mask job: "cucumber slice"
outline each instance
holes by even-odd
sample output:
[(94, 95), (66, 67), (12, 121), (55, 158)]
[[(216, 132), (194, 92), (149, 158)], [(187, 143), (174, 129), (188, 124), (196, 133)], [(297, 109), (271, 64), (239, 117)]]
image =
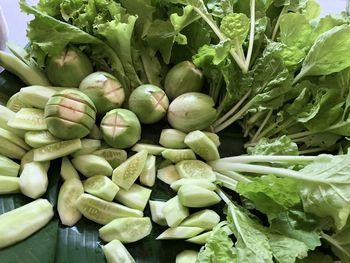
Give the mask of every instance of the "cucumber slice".
[(170, 185), (172, 184), (181, 178), (176, 169), (174, 165), (170, 165), (168, 166), (158, 170), (157, 174), (157, 178), (165, 183)]
[(138, 210), (129, 208), (125, 206), (115, 203), (106, 201), (89, 194), (82, 194), (78, 199), (76, 205), (79, 211), (87, 218), (95, 222), (103, 225), (108, 223), (115, 219), (119, 218), (128, 217), (143, 217), (143, 212)]
[(13, 128), (9, 126), (8, 125), (8, 121), (13, 118), (14, 118), (15, 114), (16, 113), (9, 109), (4, 106), (0, 105), (0, 128), (4, 129), (22, 138), (24, 138), (25, 131), (23, 130)]
[[(34, 150), (30, 150), (22, 157), (21, 162), (21, 167), (20, 169), (22, 172), (25, 165), (25, 164), (29, 163), (34, 162)], [(47, 173), (50, 167), (50, 161), (42, 161), (44, 162), (40, 162), (45, 170)]]
[(170, 160), (163, 159), (159, 161), (159, 164), (157, 164), (159, 170), (160, 169), (164, 168), (166, 167), (173, 164), (172, 163)]
[(81, 139), (82, 148), (79, 150), (73, 153), (72, 156), (75, 157), (77, 156), (91, 154), (97, 150), (101, 147), (101, 142), (100, 140), (90, 139)]
[(60, 189), (58, 197), (57, 208), (60, 219), (63, 225), (72, 226), (74, 225), (81, 219), (82, 215), (75, 205), (80, 195), (84, 194), (84, 189), (81, 181), (75, 178), (71, 178), (63, 183)]
[(20, 160), (26, 153), (26, 150), (25, 150), (16, 144), (13, 143), (7, 139), (0, 136), (0, 154), (5, 156), (9, 158)]
[(156, 239), (158, 240), (162, 240), (181, 239), (187, 239), (196, 236), (200, 233), (204, 231), (204, 229), (196, 227), (187, 227), (179, 226), (177, 227), (169, 228), (159, 235)]
[(0, 129), (0, 137), (7, 140), (13, 144), (22, 148), (27, 151), (31, 149), (30, 148), (25, 142), (22, 138), (6, 130), (2, 129)]
[(165, 207), (166, 202), (160, 201), (149, 201), (150, 208), (152, 221), (162, 226), (167, 226), (167, 223), (163, 213), (164, 205)]
[(181, 186), (178, 192), (178, 196), (180, 201), (183, 206), (194, 208), (208, 207), (216, 204), (220, 202), (221, 198), (213, 191), (208, 190), (204, 188), (194, 185), (184, 185), (182, 186)]
[(217, 146), (215, 147), (219, 147), (221, 144), (219, 136), (215, 133), (203, 131), (204, 134), (208, 136), (208, 138)]
[(191, 215), (184, 220), (181, 224), (181, 226), (185, 226), (198, 227), (202, 228), (206, 230), (212, 230), (220, 221), (220, 217), (215, 211), (207, 209), (205, 209), (197, 212)]
[(120, 189), (120, 191), (116, 194), (115, 199), (119, 202), (131, 208), (137, 209), (143, 211), (145, 208), (147, 204), (151, 194), (152, 190), (149, 189), (141, 186), (137, 184), (133, 184), (129, 189), (129, 190)]
[(135, 261), (133, 258), (124, 246), (119, 240), (114, 240), (103, 246), (103, 251), (107, 261), (107, 263), (135, 263)]
[(218, 150), (214, 142), (204, 133), (198, 130), (199, 131), (194, 131), (189, 133), (186, 137), (184, 143), (189, 147), (198, 155), (204, 160), (207, 161), (213, 161), (219, 159), (220, 157)]
[(81, 149), (81, 143), (80, 139), (74, 139), (72, 140), (62, 141), (52, 144), (38, 148), (34, 150), (34, 161), (44, 161), (53, 160), (62, 157), (66, 156), (80, 149)]
[(0, 174), (0, 194), (9, 194), (20, 193), (19, 179), (18, 177), (8, 176), (1, 176)]
[(53, 208), (51, 204), (47, 200), (43, 199), (39, 199), (21, 207), (0, 215), (0, 249), (4, 248), (25, 239), (43, 227), (51, 220), (54, 215)]
[(163, 147), (158, 145), (150, 144), (140, 143), (138, 143), (134, 145), (131, 150), (135, 152), (147, 151), (149, 153), (147, 154), (156, 155), (161, 155), (161, 153), (167, 149)]
[(114, 169), (117, 167), (127, 159), (127, 153), (125, 150), (110, 148), (105, 148), (107, 149), (103, 149), (93, 152), (92, 154), (99, 156), (103, 158), (109, 162), (113, 169)]
[(15, 113), (16, 113), (21, 110), (20, 109), (24, 108), (28, 108), (32, 107), (30, 105), (25, 103), (21, 100), (20, 100), (19, 96), (19, 92), (18, 92), (11, 96), (7, 102), (6, 107)]
[(9, 120), (8, 124), (10, 127), (25, 130), (38, 131), (43, 130), (47, 130), (47, 127), (44, 115), (44, 111), (40, 109), (28, 108), (21, 108), (15, 115), (15, 117)]
[(183, 178), (181, 179), (180, 179), (171, 184), (171, 186), (170, 186), (173, 190), (177, 192), (181, 186), (186, 185), (196, 185), (204, 188), (210, 190), (214, 191), (216, 189), (216, 185), (204, 179), (191, 179)]
[(163, 211), (162, 211), (166, 220), (168, 226), (170, 227), (174, 227), (179, 225), (185, 218), (189, 216), (189, 212), (188, 208), (182, 205), (180, 201), (178, 196), (175, 196), (167, 201), (164, 206)]
[(51, 96), (53, 96), (57, 91), (58, 90), (50, 87), (35, 85), (34, 86), (30, 86), (26, 87), (20, 89), (19, 95), (19, 99), (25, 104), (30, 106), (31, 107), (40, 109), (44, 109), (46, 104)]
[(65, 180), (65, 181), (73, 178), (81, 180), (78, 173), (70, 161), (67, 157), (63, 157), (62, 159), (61, 166), (60, 174), (63, 180)]
[(103, 158), (95, 155), (89, 154), (87, 155), (82, 155), (75, 157), (72, 161), (73, 166), (82, 174), (87, 177), (98, 175), (112, 176), (113, 169), (109, 163)]
[(196, 263), (198, 254), (198, 252), (193, 250), (185, 250), (176, 255), (176, 258), (175, 263)]
[(162, 152), (163, 159), (164, 158), (169, 160), (173, 163), (177, 163), (183, 160), (195, 160), (196, 158), (196, 157), (193, 151), (189, 149), (167, 149)]
[(161, 132), (159, 142), (159, 144), (167, 148), (176, 149), (182, 149), (187, 148), (187, 146), (184, 142), (186, 135), (187, 134), (183, 132), (175, 129), (163, 129)]
[(151, 221), (149, 217), (144, 217), (142, 218), (122, 218), (116, 219), (99, 229), (99, 235), (102, 240), (106, 242), (111, 241), (115, 239), (120, 241), (123, 243), (130, 243), (135, 242), (142, 239), (150, 234), (152, 229), (152, 225)]
[(83, 183), (85, 192), (89, 193), (104, 200), (108, 201), (112, 201), (115, 197), (118, 191), (120, 190), (118, 186), (111, 181), (108, 177), (100, 175), (96, 175), (96, 176), (91, 177), (84, 181)]
[(140, 175), (140, 181), (143, 185), (151, 187), (155, 184), (156, 174), (156, 157), (152, 155), (149, 155), (146, 160), (145, 166), (144, 167)]
[(143, 150), (132, 156), (114, 170), (112, 179), (114, 183), (115, 183), (122, 188), (126, 190), (130, 189), (130, 188), (134, 183), (141, 173), (145, 164), (147, 157), (147, 151)]
[(25, 142), (30, 146), (34, 148), (38, 148), (41, 147), (61, 141), (59, 139), (53, 136), (50, 132), (45, 130), (46, 131), (29, 131), (25, 133)]
[(207, 241), (208, 237), (212, 234), (212, 231), (207, 231), (209, 232), (205, 232), (196, 236), (186, 240), (186, 242), (188, 242), (200, 245), (204, 245)]
[(176, 164), (176, 169), (181, 178), (203, 179), (212, 182), (216, 181), (216, 176), (211, 167), (205, 163), (201, 161), (197, 160), (185, 160)]
[(0, 155), (0, 175), (4, 176), (8, 176), (17, 177), (19, 172), (20, 166), (20, 165), (8, 158)]
[(25, 164), (22, 172), (19, 178), (20, 189), (23, 194), (31, 198), (36, 199), (43, 195), (46, 191), (48, 186), (48, 178), (47, 173), (42, 164), (38, 162), (31, 162), (33, 163), (29, 163)]

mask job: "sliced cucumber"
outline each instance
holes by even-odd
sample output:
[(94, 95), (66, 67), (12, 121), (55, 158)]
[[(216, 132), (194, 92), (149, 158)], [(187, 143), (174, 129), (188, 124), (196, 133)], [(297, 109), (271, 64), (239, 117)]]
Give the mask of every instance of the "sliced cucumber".
[(207, 231), (209, 232), (205, 232), (194, 237), (188, 239), (185, 241), (192, 243), (200, 245), (204, 245), (207, 241), (208, 237), (212, 234), (212, 231)]
[(129, 189), (129, 190), (120, 189), (118, 193), (116, 194), (115, 199), (119, 202), (131, 208), (137, 209), (143, 211), (145, 208), (147, 204), (151, 194), (152, 190), (149, 189), (141, 186), (135, 183)]
[(24, 138), (25, 131), (23, 130), (13, 128), (9, 126), (8, 125), (8, 121), (13, 118), (15, 117), (15, 112), (4, 106), (0, 105), (0, 128), (4, 129), (22, 138)]
[(46, 131), (29, 131), (25, 133), (25, 142), (30, 146), (34, 148), (38, 148), (41, 147), (58, 142), (60, 141), (60, 140), (52, 135), (49, 131), (45, 130)]
[(21, 108), (15, 115), (15, 117), (9, 120), (8, 124), (10, 127), (24, 130), (39, 131), (43, 130), (47, 130), (47, 127), (44, 115), (44, 111), (40, 109), (28, 108)]
[(19, 93), (19, 99), (24, 103), (31, 106), (32, 107), (40, 109), (44, 109), (46, 104), (51, 96), (53, 96), (57, 91), (57, 89), (51, 87), (35, 85), (34, 86), (30, 86), (22, 88), (21, 89)]
[(73, 166), (82, 174), (87, 177), (98, 175), (112, 176), (113, 169), (109, 163), (103, 158), (95, 155), (89, 154), (87, 155), (82, 155), (75, 157), (72, 161)]
[(81, 143), (80, 139), (76, 139), (72, 140), (62, 141), (56, 143), (41, 147), (34, 150), (34, 161), (44, 161), (53, 160), (62, 157), (66, 156), (80, 149), (81, 149)]
[(80, 179), (78, 172), (76, 170), (68, 158), (69, 157), (64, 157), (62, 158), (60, 174), (63, 179), (64, 180), (68, 180), (72, 178), (79, 179)]
[(184, 143), (188, 146), (198, 155), (204, 160), (207, 161), (213, 161), (219, 159), (220, 157), (218, 150), (214, 142), (204, 133), (198, 130), (196, 131), (190, 132), (186, 137)]
[(135, 261), (128, 251), (124, 246), (119, 240), (114, 240), (103, 246), (103, 251), (107, 261), (107, 263), (135, 263)]
[(156, 157), (152, 155), (149, 155), (146, 160), (145, 166), (144, 167), (140, 175), (140, 181), (143, 185), (151, 187), (155, 184), (156, 174)]
[(4, 156), (1, 156), (0, 154), (0, 175), (3, 176), (8, 176), (17, 177), (19, 172), (20, 166), (19, 164)]
[(110, 148), (105, 148), (107, 149), (103, 149), (93, 152), (92, 154), (102, 157), (109, 162), (113, 169), (114, 169), (117, 167), (127, 159), (127, 153), (125, 150)]
[[(28, 163), (34, 162), (34, 150), (30, 150), (22, 157), (21, 161), (21, 165), (20, 170), (23, 171), (24, 165)], [(47, 173), (50, 167), (50, 161), (42, 161), (44, 162), (40, 162), (45, 170)]]
[(178, 196), (180, 201), (183, 206), (194, 208), (208, 207), (216, 204), (220, 202), (221, 198), (213, 191), (194, 185), (182, 185), (178, 191)]
[(171, 186), (170, 186), (173, 190), (177, 192), (181, 186), (186, 185), (196, 185), (204, 188), (210, 190), (214, 191), (216, 189), (216, 185), (204, 179), (191, 179), (183, 178), (181, 179), (180, 179), (171, 184)]
[(82, 148), (79, 150), (73, 153), (72, 156), (75, 157), (80, 155), (84, 155), (91, 154), (100, 148), (101, 148), (101, 142), (100, 140), (90, 139), (81, 139)]
[(18, 177), (8, 176), (4, 176), (0, 175), (0, 194), (9, 194), (20, 193), (19, 179)]
[(24, 108), (28, 108), (32, 107), (28, 104), (27, 104), (20, 100), (19, 96), (19, 92), (11, 96), (7, 102), (6, 107), (15, 113), (16, 113), (21, 110), (20, 109)]
[(96, 176), (91, 177), (84, 181), (83, 183), (85, 192), (89, 193), (104, 200), (108, 201), (112, 201), (115, 197), (118, 191), (120, 190), (118, 186), (111, 181), (108, 177), (100, 175), (96, 175)]
[(198, 251), (190, 250), (185, 250), (176, 255), (176, 258), (175, 263), (196, 263), (197, 261)]
[(162, 226), (167, 226), (167, 223), (163, 213), (163, 209), (166, 203), (167, 202), (159, 201), (149, 201), (150, 208), (152, 221)]
[(131, 150), (135, 152), (147, 151), (149, 153), (147, 154), (156, 155), (161, 155), (161, 153), (167, 149), (163, 147), (158, 145), (150, 144), (140, 143), (138, 143), (134, 145)]
[(167, 201), (164, 206), (163, 211), (162, 211), (166, 220), (168, 226), (170, 227), (174, 227), (179, 225), (185, 218), (189, 216), (189, 212), (188, 208), (182, 205), (180, 201), (178, 196), (175, 196)]
[(115, 219), (119, 218), (128, 217), (143, 217), (143, 212), (138, 210), (129, 208), (125, 206), (111, 202), (106, 201), (89, 194), (82, 194), (78, 199), (76, 205), (79, 211), (87, 218), (95, 222), (103, 225), (108, 223)]
[(176, 164), (176, 169), (181, 178), (203, 179), (212, 182), (216, 181), (216, 176), (211, 167), (205, 163), (201, 161), (197, 160), (185, 160)]
[(141, 218), (122, 218), (116, 219), (99, 229), (99, 235), (102, 240), (106, 242), (111, 241), (115, 239), (120, 241), (123, 243), (131, 243), (140, 240), (149, 235), (152, 229), (152, 225), (151, 221), (149, 217), (145, 217)]
[(157, 178), (165, 183), (170, 185), (172, 184), (181, 178), (176, 169), (174, 165), (170, 165), (158, 170), (157, 174)]
[(54, 215), (53, 207), (47, 200), (43, 199), (39, 199), (21, 207), (0, 215), (0, 249), (9, 246), (18, 242), (25, 239), (43, 227), (49, 222)]
[(48, 178), (47, 173), (45, 169), (41, 163), (37, 162), (31, 162), (33, 163), (29, 163), (25, 164), (22, 172), (19, 178), (20, 189), (23, 194), (31, 198), (36, 199), (43, 195), (46, 191), (48, 186)]
[(146, 150), (143, 150), (132, 156), (114, 170), (112, 179), (114, 183), (115, 183), (122, 188), (126, 190), (130, 189), (130, 188), (134, 183), (141, 173), (145, 164), (147, 158), (147, 154), (148, 154)]
[(219, 136), (215, 133), (209, 132), (204, 131), (204, 132), (208, 137), (216, 146), (217, 147), (219, 147), (221, 144)]
[(186, 135), (187, 134), (183, 132), (175, 129), (163, 129), (161, 132), (160, 138), (159, 140), (159, 144), (167, 148), (176, 149), (182, 149), (187, 148), (187, 146), (184, 142)]
[(7, 130), (0, 128), (0, 154), (1, 154), (9, 158), (16, 159), (21, 159), (26, 152), (26, 151), (30, 150), (30, 148), (25, 142), (22, 138), (12, 133)]
[(181, 226), (191, 226), (198, 227), (202, 228), (206, 230), (212, 230), (220, 221), (220, 217), (215, 211), (207, 209), (205, 209), (197, 212), (191, 215), (184, 220), (181, 224)]
[(194, 153), (191, 149), (167, 149), (162, 152), (163, 159), (164, 158), (169, 160), (173, 163), (177, 163), (183, 160), (195, 160), (196, 158), (195, 154)]
[(159, 240), (179, 239), (187, 239), (196, 236), (200, 233), (204, 231), (204, 229), (196, 227), (187, 227), (179, 226), (177, 227), (169, 228), (159, 235), (156, 239)]
[(82, 215), (76, 207), (76, 203), (79, 197), (84, 193), (84, 189), (81, 180), (74, 178), (65, 181), (61, 187), (59, 192), (57, 206), (58, 213), (61, 221), (63, 225), (72, 226), (74, 225), (81, 219)]

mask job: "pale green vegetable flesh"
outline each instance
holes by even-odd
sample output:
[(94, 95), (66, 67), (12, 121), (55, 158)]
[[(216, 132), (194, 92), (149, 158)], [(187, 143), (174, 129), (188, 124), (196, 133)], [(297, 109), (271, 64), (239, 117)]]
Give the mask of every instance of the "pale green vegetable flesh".
[(8, 121), (13, 118), (14, 118), (15, 114), (15, 112), (4, 106), (0, 105), (0, 128), (4, 129), (22, 138), (24, 137), (25, 131), (20, 129), (13, 128), (8, 125)]
[(116, 195), (119, 190), (120, 190), (118, 186), (111, 181), (112, 180), (107, 177), (102, 175), (97, 175), (89, 178), (83, 182), (85, 192), (89, 193), (104, 200), (108, 201), (112, 201)]
[[(22, 157), (21, 162), (20, 172), (21, 171), (22, 171), (25, 165), (25, 164), (29, 163), (34, 162), (34, 149), (33, 149), (29, 151)], [(50, 161), (44, 161), (40, 162), (44, 168), (47, 173), (50, 167)]]
[(187, 147), (187, 146), (184, 142), (186, 135), (187, 134), (183, 132), (175, 129), (163, 129), (161, 132), (159, 142), (159, 144), (167, 148), (176, 149), (182, 149)]
[(149, 235), (152, 229), (152, 224), (150, 218), (146, 217), (141, 218), (119, 218), (112, 221), (106, 225), (99, 229), (99, 235), (102, 240), (106, 242), (112, 241), (112, 240), (116, 239), (124, 243), (131, 243), (140, 240)]
[(72, 140), (62, 141), (56, 143), (41, 147), (34, 150), (34, 161), (47, 161), (56, 159), (62, 157), (66, 156), (76, 151), (81, 149), (81, 143), (80, 139), (76, 139)]
[(186, 145), (192, 149), (196, 154), (200, 156), (203, 160), (208, 161), (213, 161), (219, 159), (220, 157), (218, 150), (214, 142), (204, 133), (200, 131), (195, 131), (188, 133), (184, 141)]
[(130, 217), (143, 217), (143, 212), (138, 210), (129, 208), (125, 206), (111, 202), (106, 201), (89, 194), (82, 194), (78, 199), (76, 205), (78, 209), (83, 215), (85, 217), (97, 223), (104, 225), (108, 223), (117, 218)]
[(152, 155), (149, 155), (146, 160), (145, 166), (144, 167), (140, 175), (140, 181), (143, 185), (151, 187), (155, 184), (156, 174), (156, 157)]
[(42, 163), (36, 162), (31, 162), (33, 163), (29, 163), (25, 164), (22, 172), (19, 178), (20, 189), (23, 194), (31, 198), (36, 199), (40, 197), (46, 192), (48, 185), (48, 176), (46, 171)]
[(196, 157), (193, 151), (189, 149), (166, 149), (161, 153), (163, 157), (164, 158), (171, 161), (173, 163), (177, 163), (184, 160), (195, 160), (196, 158)]
[(189, 216), (189, 212), (188, 208), (182, 205), (178, 196), (175, 196), (167, 201), (164, 206), (163, 211), (162, 211), (166, 220), (168, 226), (170, 227), (174, 227), (179, 225), (185, 218)]
[(120, 262), (127, 263), (134, 263), (135, 261), (123, 244), (118, 240), (113, 240), (107, 244), (102, 247), (105, 256), (107, 261), (107, 263), (122, 263)]
[(38, 148), (51, 144), (61, 141), (59, 139), (53, 136), (50, 132), (45, 130), (46, 131), (27, 131), (25, 134), (25, 142), (30, 146), (34, 148)]
[(109, 163), (104, 159), (101, 157), (95, 155), (89, 154), (87, 155), (82, 155), (75, 157), (72, 161), (73, 166), (82, 174), (87, 177), (95, 176), (96, 175), (100, 175), (111, 176), (113, 171), (113, 169)]
[(57, 208), (60, 219), (63, 225), (72, 226), (74, 225), (81, 219), (82, 215), (76, 207), (76, 203), (79, 197), (84, 193), (84, 189), (82, 184), (80, 180), (75, 178), (70, 179), (65, 181), (62, 185), (59, 192), (57, 204)]
[(19, 109), (25, 108), (29, 108), (32, 106), (30, 105), (25, 103), (21, 100), (20, 99), (19, 93), (15, 93), (15, 94), (11, 96), (9, 100), (7, 101), (6, 106), (9, 109), (15, 113), (16, 113), (21, 110)]
[(199, 179), (183, 178), (178, 180), (177, 180), (170, 185), (170, 186), (173, 190), (177, 192), (181, 186), (186, 185), (196, 185), (204, 188), (210, 190), (214, 191), (216, 189), (216, 185), (214, 183), (208, 182), (210, 181), (203, 179)]
[(9, 120), (8, 125), (13, 128), (20, 129), (24, 130), (37, 131), (47, 130), (47, 125), (44, 116), (44, 111), (40, 109), (28, 108), (22, 108), (15, 114), (14, 118), (13, 118)]
[(166, 148), (163, 147), (158, 145), (150, 144), (140, 143), (138, 143), (134, 145), (131, 150), (135, 152), (139, 152), (145, 150), (149, 153), (147, 154), (156, 155), (161, 155), (164, 150), (165, 152)]
[(217, 146), (215, 147), (219, 147), (221, 144), (219, 136), (215, 133), (204, 131), (203, 130), (204, 134), (206, 134), (211, 141), (212, 139), (212, 142)]
[(193, 237), (186, 240), (186, 242), (188, 242), (200, 245), (204, 245), (207, 241), (208, 237), (211, 235), (212, 231), (208, 231)]
[(4, 176), (0, 175), (0, 194), (7, 194), (20, 193), (19, 177), (8, 176)]
[(24, 155), (30, 148), (25, 142), (22, 138), (4, 129), (0, 128), (0, 154), (1, 154), (9, 158), (16, 159), (21, 159)]
[(97, 150), (101, 147), (101, 142), (100, 140), (90, 139), (81, 139), (82, 148), (79, 150), (73, 153), (72, 156), (75, 157), (80, 155), (84, 155), (91, 154)]
[(150, 199), (149, 203), (151, 215), (152, 221), (162, 226), (167, 226), (167, 224), (163, 211), (164, 205), (165, 207), (166, 202), (160, 201), (151, 201)]
[(201, 161), (197, 160), (185, 160), (180, 162), (175, 165), (177, 171), (181, 178), (196, 179), (202, 179), (206, 180), (210, 182), (214, 182), (216, 180), (216, 176), (211, 167), (205, 163)]
[(8, 158), (0, 155), (0, 175), (3, 176), (11, 176), (15, 177), (18, 176), (20, 165)]
[(54, 215), (53, 207), (47, 200), (43, 199), (39, 199), (21, 207), (0, 215), (0, 249), (4, 248), (25, 239), (46, 225), (51, 219)]
[(147, 151), (144, 150), (132, 156), (119, 166), (113, 171), (112, 181), (122, 188), (126, 190), (130, 189), (130, 188), (134, 183), (136, 180), (140, 175), (145, 165), (147, 158)]
[(63, 180), (68, 180), (73, 178), (78, 179), (80, 179), (79, 175), (77, 171), (74, 167), (71, 162), (68, 158), (69, 157), (63, 157), (61, 163), (61, 165), (60, 174)]
[(193, 250), (185, 250), (176, 255), (175, 263), (196, 263), (197, 260), (198, 252)]
[(187, 239), (195, 236), (204, 231), (204, 229), (196, 227), (189, 227), (179, 226), (177, 227), (169, 228), (159, 235), (156, 239), (161, 240), (181, 239)]
[(97, 140), (101, 140), (103, 138), (102, 135), (102, 134), (99, 128), (96, 124), (94, 124), (90, 131), (89, 136), (88, 134), (88, 138), (94, 139)]
[(215, 211), (207, 209), (205, 209), (192, 214), (184, 220), (181, 224), (181, 226), (187, 226), (198, 227), (202, 228), (206, 230), (210, 230), (214, 228), (220, 221), (220, 217)]
[(176, 169), (174, 165), (170, 165), (168, 166), (167, 166), (158, 170), (157, 173), (157, 178), (165, 183), (170, 185), (172, 184), (181, 178)]
[(117, 201), (131, 208), (136, 209), (143, 211), (145, 208), (147, 204), (151, 194), (152, 190), (139, 185), (135, 183), (128, 190), (120, 189), (116, 195), (115, 198)]
[(195, 208), (208, 207), (216, 204), (220, 202), (221, 198), (213, 191), (194, 185), (185, 185), (181, 186), (177, 193), (181, 204), (187, 207)]
[(101, 157), (108, 161), (109, 163), (112, 167), (114, 169), (117, 167), (127, 159), (127, 152), (124, 150), (111, 148), (108, 148), (104, 149), (98, 150), (92, 153), (93, 154)]
[(21, 89), (19, 93), (19, 99), (24, 103), (31, 106), (31, 107), (40, 109), (44, 109), (46, 104), (50, 97), (54, 95), (57, 91), (57, 88), (42, 86), (34, 85), (36, 86), (30, 86), (22, 88)]

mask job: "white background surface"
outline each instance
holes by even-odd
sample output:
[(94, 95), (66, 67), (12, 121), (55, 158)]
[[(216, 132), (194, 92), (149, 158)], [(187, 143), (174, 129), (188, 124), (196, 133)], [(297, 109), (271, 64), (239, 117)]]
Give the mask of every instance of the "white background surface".
[[(0, 7), (2, 10), (7, 21), (9, 34), (7, 39), (12, 42), (16, 42), (22, 46), (24, 46), (27, 42), (25, 30), (27, 21), (30, 20), (30, 17), (20, 12), (18, 2), (18, 0), (0, 0)], [(346, 0), (321, 0), (317, 1), (321, 4), (321, 9), (322, 15), (326, 15), (332, 13), (338, 13), (341, 11), (345, 10)], [(39, 0), (27, 0), (27, 2), (31, 4), (35, 4)], [(241, 1), (247, 1), (245, 0), (238, 0)]]

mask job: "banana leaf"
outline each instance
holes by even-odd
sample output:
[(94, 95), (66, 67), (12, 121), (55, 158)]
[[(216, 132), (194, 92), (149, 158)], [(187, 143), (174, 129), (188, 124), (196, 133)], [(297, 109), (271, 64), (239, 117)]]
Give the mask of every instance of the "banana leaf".
[[(98, 230), (101, 226), (84, 218), (79, 221), (75, 226), (71, 227), (64, 226), (60, 223), (57, 211), (54, 219), (46, 226), (27, 239), (17, 244), (4, 249), (0, 250), (0, 263), (69, 263), (73, 262), (96, 263), (106, 262), (102, 249), (103, 242), (98, 238)], [(184, 241), (164, 241), (156, 240), (157, 236), (167, 228), (153, 224), (153, 229), (151, 234), (142, 240), (131, 244), (127, 244), (126, 247), (137, 262), (152, 263), (175, 262), (175, 258), (178, 253), (185, 249), (190, 249), (199, 250), (200, 246), (188, 243)], [(243, 153), (243, 140), (239, 127), (232, 127), (219, 134), (222, 144), (220, 148), (221, 157), (236, 155)], [(19, 91), (20, 88), (26, 86), (22, 82), (13, 75), (5, 71), (0, 74), (0, 103), (4, 105), (11, 95)], [(51, 161), (51, 165), (48, 173), (49, 177), (49, 185), (47, 193), (42, 198), (46, 198), (56, 207), (59, 188), (62, 183), (59, 173), (61, 160)], [(32, 200), (20, 194), (12, 195), (0, 196), (0, 214), (26, 204)], [(169, 186), (158, 180), (152, 190), (151, 200), (167, 200), (176, 194), (169, 188)], [(156, 125), (149, 126), (144, 126), (142, 135), (143, 141), (157, 143), (161, 129), (168, 125), (164, 122)], [(223, 207), (222, 203), (211, 208), (222, 215)], [(145, 216), (150, 216), (149, 206), (145, 208)]]

